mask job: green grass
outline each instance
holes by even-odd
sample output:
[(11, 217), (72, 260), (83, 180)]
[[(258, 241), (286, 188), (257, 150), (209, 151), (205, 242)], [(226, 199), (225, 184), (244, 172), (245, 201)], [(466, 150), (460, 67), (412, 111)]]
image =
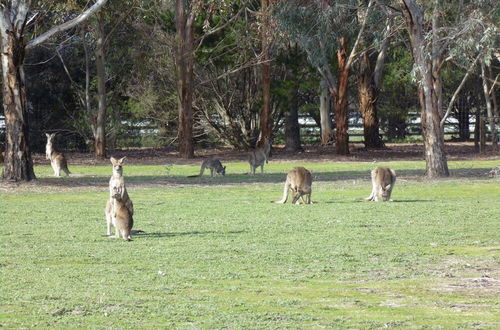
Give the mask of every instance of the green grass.
[(111, 166), (71, 167), (74, 177), (52, 179), (50, 167), (36, 167), (39, 183), (0, 193), (0, 327), (11, 328), (43, 327), (116, 328), (324, 328), (500, 328), (500, 279), (499, 180), (487, 178), (484, 173), (499, 162), (491, 161), (450, 162), (452, 178), (430, 182), (421, 178), (424, 162), (384, 162), (396, 170), (399, 176), (393, 195), (394, 203), (370, 203), (359, 200), (370, 193), (369, 172), (373, 163), (301, 163), (314, 172), (313, 205), (278, 205), (269, 202), (280, 199), (285, 174), (293, 164), (268, 164), (265, 176), (245, 176), (248, 169), (245, 163), (229, 163), (226, 178), (185, 178), (198, 172), (199, 166), (124, 166), (129, 193), (135, 204), (135, 228), (146, 232), (134, 235), (132, 242), (102, 237), (105, 232), (104, 208)]

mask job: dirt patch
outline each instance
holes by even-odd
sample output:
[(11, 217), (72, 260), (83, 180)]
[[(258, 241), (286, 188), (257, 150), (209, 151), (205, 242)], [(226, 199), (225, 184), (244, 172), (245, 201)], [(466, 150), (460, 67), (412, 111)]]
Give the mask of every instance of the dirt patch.
[[(304, 146), (305, 151), (300, 153), (287, 152), (282, 146), (275, 146), (272, 153), (271, 162), (276, 163), (323, 162), (364, 162), (406, 160), (423, 160), (423, 144), (388, 144), (386, 149), (370, 150), (364, 149), (362, 144), (351, 144), (350, 155), (344, 156), (335, 155), (334, 146)], [(171, 148), (155, 149), (147, 149), (129, 149), (110, 152), (108, 156), (122, 157), (127, 155), (127, 164), (140, 165), (199, 165), (202, 159), (215, 156), (225, 162), (247, 161), (247, 152), (226, 148), (196, 150), (196, 158), (187, 160), (179, 157), (177, 151)], [(42, 178), (32, 182), (24, 183), (0, 182), (0, 192), (10, 192), (29, 191), (33, 192), (62, 191), (69, 190), (73, 191), (93, 189), (97, 191), (106, 191), (109, 178), (105, 177), (84, 176), (75, 174), (68, 178)], [(189, 185), (216, 185), (217, 181), (195, 180), (178, 177), (159, 176), (152, 178), (134, 178), (128, 177), (128, 185), (135, 189)], [(446, 148), (449, 160), (483, 160), (500, 159), (499, 153), (487, 152), (481, 154), (475, 153), (473, 143), (447, 143)], [(109, 159), (96, 159), (88, 153), (67, 153), (70, 165), (92, 166), (99, 165), (110, 166)], [(368, 176), (364, 173), (339, 172), (336, 178), (329, 173), (315, 173), (315, 181), (369, 180)], [(472, 168), (464, 168), (453, 172), (453, 178), (462, 177), (487, 177), (488, 172), (484, 169)], [(269, 175), (252, 177), (244, 184), (253, 184), (269, 182), (280, 182), (284, 179), (281, 174), (267, 174)], [(423, 170), (398, 171), (399, 181), (412, 180), (422, 180)], [(43, 154), (33, 154), (34, 166), (49, 165)], [(224, 182), (223, 185), (240, 184), (236, 182)]]
[(483, 277), (469, 278), (458, 278), (450, 283), (446, 283), (439, 287), (433, 288), (433, 290), (442, 291), (466, 291), (478, 293), (489, 293), (495, 296), (500, 296), (500, 279), (487, 276), (481, 276)]
[[(350, 144), (350, 155), (344, 156), (336, 155), (334, 146), (304, 146), (304, 152), (287, 152), (283, 146), (274, 146), (272, 151), (271, 160), (275, 162), (323, 162), (350, 161), (363, 162), (401, 160), (423, 160), (423, 145), (416, 143), (411, 144), (387, 144), (387, 148), (383, 149), (370, 150), (364, 149), (362, 144)], [(201, 158), (216, 157), (225, 162), (236, 161), (247, 161), (247, 152), (226, 148), (201, 149), (196, 151), (194, 159), (183, 159), (178, 156), (178, 152), (172, 148), (148, 148), (146, 149), (126, 149), (109, 152), (109, 156), (122, 157), (127, 155), (127, 164), (157, 165), (166, 164), (186, 165), (199, 164)], [(446, 152), (449, 160), (481, 160), (498, 159), (500, 154), (489, 150), (480, 154), (475, 151), (473, 143), (466, 142), (446, 143)], [(96, 159), (89, 153), (66, 153), (70, 164), (81, 165), (109, 165), (109, 159)], [(48, 165), (44, 154), (33, 154), (34, 165)]]

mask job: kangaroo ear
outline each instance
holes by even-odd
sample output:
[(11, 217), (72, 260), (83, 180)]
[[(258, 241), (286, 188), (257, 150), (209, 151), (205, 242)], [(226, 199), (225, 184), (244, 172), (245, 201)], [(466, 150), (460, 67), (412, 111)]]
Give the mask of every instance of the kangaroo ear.
[(113, 165), (117, 164), (118, 161), (113, 157), (111, 157), (110, 160)]
[(223, 168), (225, 171), (226, 167), (226, 166), (224, 166)]
[(47, 136), (45, 137), (50, 138), (51, 135), (47, 133), (44, 134)]
[(120, 163), (121, 165), (126, 158), (126, 156), (125, 156), (120, 159), (118, 161), (119, 165)]
[(385, 190), (390, 190), (391, 188), (391, 184), (387, 185), (386, 185), (384, 189)]

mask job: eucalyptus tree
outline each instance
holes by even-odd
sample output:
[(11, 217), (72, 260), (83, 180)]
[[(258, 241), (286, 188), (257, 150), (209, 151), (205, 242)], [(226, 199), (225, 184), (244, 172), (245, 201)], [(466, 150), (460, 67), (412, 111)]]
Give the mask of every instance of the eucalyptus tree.
[[(65, 71), (75, 95), (79, 101), (78, 114), (69, 121), (74, 130), (88, 141), (89, 147), (92, 142), (95, 157), (102, 158), (106, 156), (108, 140), (112, 142), (117, 134), (118, 124), (115, 115), (120, 111), (113, 111), (120, 98), (124, 98), (125, 91), (116, 87), (117, 85), (124, 86), (121, 82), (131, 78), (129, 52), (132, 46), (140, 47), (136, 39), (135, 22), (141, 20), (137, 6), (140, 0), (110, 0), (105, 8), (97, 13), (77, 30), (71, 32), (73, 37), (66, 36), (58, 46), (56, 52)], [(85, 3), (80, 3), (81, 7), (77, 7), (82, 9)]]
[[(177, 47), (176, 52), (177, 81), (178, 99), (178, 129), (179, 151), (181, 157), (186, 158), (190, 158), (194, 157), (193, 133), (193, 98), (195, 86), (194, 72), (195, 54), (202, 44), (205, 39), (223, 29), (239, 16), (245, 7), (237, 5), (246, 1), (234, 0), (220, 0), (209, 2), (198, 0), (175, 0), (175, 16), (176, 38)], [(204, 18), (202, 30), (195, 31), (197, 22), (202, 17)], [(210, 19), (216, 16), (215, 25)], [(234, 12), (234, 7), (239, 7), (238, 11)]]
[[(378, 101), (382, 84), (384, 73), (384, 69), (388, 52), (391, 35), (394, 30), (393, 15), (387, 11), (376, 11), (377, 15), (373, 15), (370, 24), (370, 28), (372, 31), (369, 36), (362, 36), (361, 39), (362, 50), (359, 56), (358, 77), (358, 87), (359, 111), (363, 120), (363, 131), (365, 148), (380, 148), (384, 146), (379, 131)], [(385, 23), (385, 29), (379, 28), (380, 22)], [(359, 16), (364, 14), (361, 10)], [(384, 31), (380, 34), (378, 31)]]
[(26, 84), (23, 64), (26, 51), (41, 44), (54, 35), (78, 25), (100, 9), (108, 0), (96, 0), (94, 4), (74, 18), (55, 26), (40, 34), (33, 27), (49, 1), (10, 0), (12, 1), (2, 1), (0, 5), (0, 26), (1, 54), (3, 81), (3, 102), (6, 126), (6, 142), (4, 166), (2, 177), (8, 180), (21, 181), (29, 181), (36, 178), (34, 172), (29, 143), (28, 100), (26, 94)]
[[(329, 1), (317, 0), (313, 1), (297, 0), (279, 2), (276, 6), (275, 14), (278, 19), (279, 27), (284, 31), (306, 51), (309, 60), (317, 69), (325, 80), (332, 98), (335, 112), (336, 138), (336, 153), (344, 155), (349, 153), (348, 140), (348, 100), (347, 96), (349, 75), (359, 50), (361, 37), (365, 30), (367, 19), (374, 4), (373, 0), (361, 4), (357, 1)], [(337, 76), (332, 73), (332, 64), (336, 58)], [(364, 16), (361, 22), (356, 14), (360, 10), (364, 11)]]
[(495, 29), (497, 24), (485, 25), (483, 29), (476, 29), (474, 33), (468, 33), (471, 26), (478, 27), (476, 13), (489, 7), (498, 13), (498, 1), (482, 0), (479, 4), (474, 1), (445, 1), (419, 2), (415, 0), (399, 0), (401, 12), (405, 20), (410, 43), (410, 47), (414, 62), (414, 67), (413, 71), (418, 85), (418, 91), (421, 114), (422, 132), (424, 140), (426, 167), (426, 176), (431, 177), (441, 177), (449, 175), (447, 160), (444, 147), (444, 132), (442, 126), (449, 111), (444, 112), (442, 93), (443, 88), (442, 77), (442, 69), (446, 62), (461, 57), (461, 45), (471, 44), (476, 49), (480, 50), (479, 55), (490, 59), (495, 48), (489, 47), (498, 36), (498, 32), (491, 34), (491, 28)]
[(261, 20), (260, 24), (261, 42), (261, 62), (262, 78), (262, 108), (260, 116), (260, 128), (261, 132), (260, 136), (259, 145), (263, 146), (266, 139), (270, 139), (272, 134), (271, 102), (271, 71), (270, 48), (272, 36), (270, 26), (270, 19), (269, 0), (260, 0), (261, 7), (260, 12)]

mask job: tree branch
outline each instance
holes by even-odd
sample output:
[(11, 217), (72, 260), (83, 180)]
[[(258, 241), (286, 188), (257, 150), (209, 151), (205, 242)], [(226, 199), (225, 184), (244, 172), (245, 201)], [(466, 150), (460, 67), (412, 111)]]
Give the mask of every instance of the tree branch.
[(456, 90), (452, 97), (445, 113), (442, 118), (440, 122), (440, 126), (443, 127), (445, 122), (445, 121), (451, 112), (453, 104), (454, 104), (456, 98), (464, 85), (470, 74), (473, 70), (477, 62), (481, 56), (482, 55), (480, 52), (473, 62), (464, 76), (459, 86)]
[(390, 37), (392, 32), (393, 25), (393, 21), (392, 17), (387, 17), (386, 30), (384, 34), (384, 39), (382, 44), (381, 49), (377, 57), (376, 64), (374, 70), (374, 75), (373, 79), (375, 87), (379, 90), (383, 75), (383, 71), (385, 64), (385, 60), (386, 60)]
[(353, 61), (357, 54), (356, 54), (358, 46), (359, 46), (362, 35), (364, 32), (368, 18), (370, 12), (370, 8), (371, 8), (374, 2), (374, 0), (370, 0), (369, 5), (368, 3), (366, 14), (363, 21), (361, 26), (356, 40), (354, 44), (348, 59), (346, 63), (345, 68), (348, 69), (352, 66)]
[(90, 8), (85, 11), (75, 18), (52, 28), (34, 39), (30, 40), (26, 45), (26, 50), (33, 48), (38, 45), (44, 42), (51, 37), (56, 34), (67, 30), (74, 27), (87, 19), (101, 8), (108, 0), (97, 0)]

